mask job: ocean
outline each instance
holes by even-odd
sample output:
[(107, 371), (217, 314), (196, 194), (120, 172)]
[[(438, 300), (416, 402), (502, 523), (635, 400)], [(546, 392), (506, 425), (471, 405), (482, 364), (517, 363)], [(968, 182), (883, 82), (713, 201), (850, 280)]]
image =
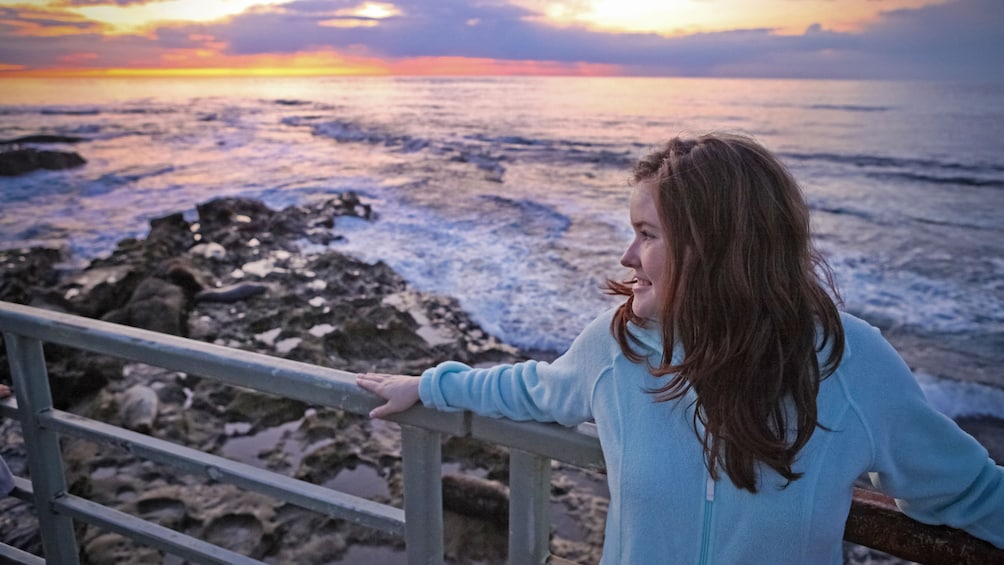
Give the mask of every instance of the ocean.
[(196, 204), (221, 196), (255, 197), (276, 208), (323, 199), (336, 192), (355, 191), (379, 213), (375, 222), (340, 217), (334, 230), (345, 237), (331, 246), (369, 261), (385, 260), (417, 289), (454, 296), (488, 332), (529, 351), (561, 352), (587, 322), (612, 303), (600, 290), (605, 280), (626, 275), (618, 260), (631, 235), (627, 215), (629, 169), (635, 159), (673, 135), (725, 131), (751, 134), (780, 155), (803, 186), (812, 210), (816, 242), (834, 268), (846, 310), (880, 327), (912, 367), (933, 404), (949, 416), (987, 415), (1004, 418), (1004, 101), (1004, 83), (972, 83), (667, 78), (455, 78), (381, 77), (369, 78), (0, 79), (0, 140), (39, 133), (83, 137), (86, 141), (58, 148), (76, 151), (89, 162), (81, 168), (0, 179), (0, 249), (40, 245), (68, 247), (77, 266), (110, 252), (123, 237), (146, 235), (149, 219), (181, 210), (194, 221)]

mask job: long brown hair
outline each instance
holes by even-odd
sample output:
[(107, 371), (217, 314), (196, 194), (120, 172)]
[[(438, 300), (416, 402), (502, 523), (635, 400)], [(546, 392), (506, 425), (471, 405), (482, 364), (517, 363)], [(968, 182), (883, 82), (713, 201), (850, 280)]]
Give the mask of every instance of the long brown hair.
[[(775, 156), (749, 137), (715, 134), (691, 139), (675, 138), (637, 163), (633, 172), (633, 184), (652, 183), (667, 248), (670, 282), (662, 291), (659, 327), (665, 347), (660, 362), (649, 370), (667, 381), (651, 390), (658, 402), (682, 398), (691, 387), (696, 392), (695, 423), (711, 476), (717, 479), (721, 467), (737, 487), (757, 492), (757, 464), (767, 465), (791, 483), (802, 475), (792, 469), (797, 455), (819, 425), (816, 400), (821, 379), (835, 371), (844, 350), (844, 335), (836, 304), (832, 272), (811, 242), (808, 207), (795, 179)], [(639, 363), (646, 359), (631, 346), (637, 345), (628, 328), (629, 321), (643, 326), (652, 323), (633, 315), (630, 285), (609, 281), (609, 292), (629, 297), (615, 315), (610, 329), (627, 357)], [(681, 343), (686, 356), (679, 364), (672, 364), (673, 343)], [(829, 352), (821, 368), (817, 355), (829, 345)]]

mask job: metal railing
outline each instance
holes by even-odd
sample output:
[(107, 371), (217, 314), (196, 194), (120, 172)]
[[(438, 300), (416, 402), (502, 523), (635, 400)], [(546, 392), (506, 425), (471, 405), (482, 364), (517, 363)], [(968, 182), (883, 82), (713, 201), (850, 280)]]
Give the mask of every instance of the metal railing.
[[(409, 564), (442, 564), (444, 552), (441, 468), (442, 434), (468, 437), (510, 448), (509, 563), (522, 565), (561, 560), (549, 555), (550, 460), (557, 460), (580, 467), (602, 469), (603, 460), (596, 434), (559, 426), (480, 417), (467, 412), (443, 413), (416, 407), (390, 418), (401, 425), (404, 492), (403, 510), (62, 411), (53, 409), (42, 343), (53, 343), (199, 376), (309, 403), (366, 415), (379, 401), (357, 387), (351, 373), (60, 313), (0, 302), (0, 325), (8, 355), (16, 398), (0, 402), (0, 416), (17, 417), (21, 422), (32, 480), (17, 478), (14, 495), (33, 503), (37, 511), (45, 560), (0, 542), (0, 558), (27, 563), (78, 563), (78, 548), (73, 529), (74, 519), (105, 528), (165, 552), (201, 563), (260, 563), (255, 560), (173, 530), (68, 493), (58, 438), (62, 434), (118, 446), (140, 457), (173, 466), (208, 479), (255, 491), (320, 513), (404, 537)], [(888, 506), (888, 500), (858, 492), (848, 523), (846, 539), (915, 560), (920, 556), (931, 563), (1004, 563), (1004, 552), (956, 530), (919, 525)]]

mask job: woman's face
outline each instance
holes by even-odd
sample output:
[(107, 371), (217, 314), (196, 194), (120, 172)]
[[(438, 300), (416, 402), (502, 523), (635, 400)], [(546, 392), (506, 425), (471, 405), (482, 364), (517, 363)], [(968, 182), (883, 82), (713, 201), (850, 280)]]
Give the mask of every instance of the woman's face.
[(669, 282), (667, 244), (657, 210), (656, 185), (649, 180), (637, 184), (632, 194), (630, 206), (630, 218), (634, 231), (634, 238), (621, 259), (621, 264), (633, 270), (634, 274), (633, 289), (633, 313), (646, 320), (657, 320), (661, 311), (660, 300)]

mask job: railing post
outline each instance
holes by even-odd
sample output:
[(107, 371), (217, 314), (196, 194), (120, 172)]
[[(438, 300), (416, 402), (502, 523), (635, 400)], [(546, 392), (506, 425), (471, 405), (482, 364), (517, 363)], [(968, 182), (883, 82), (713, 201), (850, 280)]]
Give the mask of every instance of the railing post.
[(442, 565), (444, 558), (441, 438), (439, 433), (411, 426), (401, 425), (404, 480), (405, 539), (408, 565)]
[(68, 564), (78, 564), (78, 551), (72, 519), (68, 516), (55, 513), (53, 504), (56, 499), (66, 494), (66, 485), (58, 435), (53, 431), (41, 428), (36, 424), (39, 415), (52, 410), (52, 399), (41, 341), (4, 332), (4, 337), (17, 400), (34, 495), (35, 503), (46, 562)]
[(511, 565), (544, 564), (549, 556), (550, 522), (550, 460), (518, 449), (510, 449), (510, 493), (508, 561)]

